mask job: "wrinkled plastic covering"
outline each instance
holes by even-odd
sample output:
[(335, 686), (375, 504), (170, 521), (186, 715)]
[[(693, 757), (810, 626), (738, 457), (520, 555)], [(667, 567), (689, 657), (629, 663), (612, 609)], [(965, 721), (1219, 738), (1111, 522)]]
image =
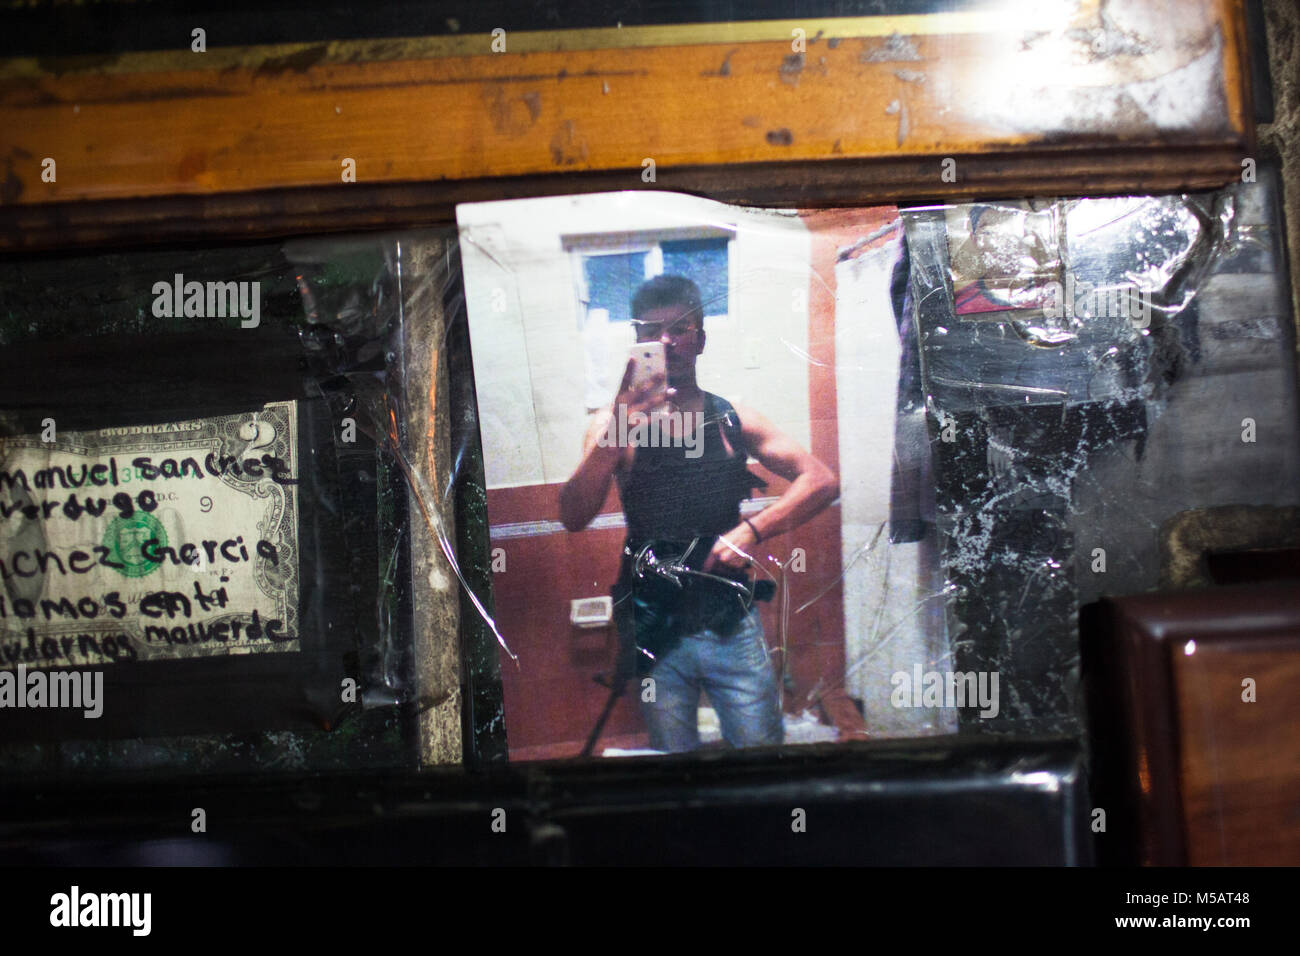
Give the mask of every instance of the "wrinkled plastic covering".
[[(581, 532), (565, 529), (559, 495), (584, 460), (583, 432), (614, 400), (635, 334), (629, 302), (641, 282), (656, 275), (688, 275), (702, 291), (705, 343), (697, 361), (699, 387), (768, 422), (836, 472), (840, 495), (824, 512), (752, 550), (752, 581), (733, 599), (758, 610), (779, 687), (786, 743), (963, 732), (1055, 734), (1079, 730), (1076, 609), (1101, 594), (1151, 589), (1160, 581), (1161, 524), (1183, 511), (1226, 503), (1282, 504), (1298, 497), (1292, 328), (1270, 175), (1217, 194), (986, 203), (916, 208), (788, 212), (742, 209), (665, 194), (615, 194), (461, 206), (458, 211), (484, 448), (497, 623), (518, 657), (502, 670), (513, 759), (646, 751), (645, 680), (660, 665), (653, 651), (620, 637), (620, 548), (636, 585), (681, 587), (713, 540), (696, 538), (669, 555), (631, 544), (617, 481)], [(740, 507), (750, 521), (777, 504), (787, 487), (750, 449), (750, 470), (765, 481)], [(731, 739), (709, 696), (707, 664), (696, 724), (704, 747)]]
[(1276, 179), (1272, 174), (1214, 195), (1109, 198), (976, 204), (910, 209), (903, 213), (911, 258), (909, 297), (917, 400), (926, 402), (929, 441), (899, 452), (928, 458), (935, 484), (943, 575), (953, 592), (945, 613), (957, 670), (999, 673), (1003, 700), (998, 721), (963, 720), (963, 729), (1026, 732), (1074, 732), (1078, 726), (1077, 608), (1102, 595), (1152, 590), (1161, 580), (1162, 525), (1186, 511), (1225, 505), (1287, 505), (1300, 496), (1293, 331), (1276, 208)]
[[(464, 366), (464, 323), (455, 237), (449, 232), (293, 241), (277, 245), (13, 261), (2, 266), (4, 373), (1, 451), (10, 507), (69, 493), (45, 491), (35, 468), (113, 461), (114, 478), (157, 493), (162, 504), (152, 513), (81, 515), (75, 524), (59, 509), (33, 521), (11, 512), (0, 530), (4, 546), (4, 669), (102, 674), (101, 715), (87, 719), (80, 710), (4, 710), (3, 765), (57, 775), (97, 769), (304, 770), (374, 766), (415, 767), (491, 756), (494, 661), (461, 649), (461, 601), (474, 618), (464, 630), (480, 638), (478, 595), (488, 593), (471, 545), (465, 549), (475, 587), (462, 578), (461, 542), (472, 540), (476, 509), (456, 480), (474, 475), (477, 443), (470, 379)], [(113, 567), (70, 582), (48, 561), (34, 578), (24, 574), (35, 548), (62, 554), (102, 542)], [(95, 597), (111, 586), (125, 614), (89, 614), (40, 604), (70, 587)], [(270, 449), (282, 463), (278, 476), (206, 465), (205, 451), (238, 463), (257, 454)], [(285, 617), (278, 641), (230, 629), (254, 610)], [(170, 546), (181, 562), (141, 560), (130, 535)], [(253, 293), (213, 312), (211, 282)], [(158, 474), (167, 456), (197, 461), (198, 471)], [(229, 604), (200, 606), (194, 588), (213, 595), (224, 584)], [(140, 454), (149, 454), (156, 471), (122, 474)], [(280, 561), (270, 564), (253, 542), (277, 544)], [(239, 554), (236, 535), (250, 553), (245, 563), (225, 563)], [(116, 515), (139, 528), (114, 533)], [(111, 494), (87, 484), (77, 497)], [(200, 436), (170, 446), (167, 434)], [(11, 484), (24, 465), (27, 489)], [(203, 283), (192, 302), (188, 282)]]
[[(211, 641), (153, 641), (152, 659), (65, 661), (105, 676), (104, 717), (5, 709), (4, 767), (53, 775), (128, 769), (269, 770), (424, 766), (461, 760), (528, 759), (647, 751), (642, 683), (657, 662), (620, 642), (615, 615), (628, 520), (613, 489), (580, 532), (565, 529), (558, 496), (582, 460), (584, 431), (616, 394), (634, 335), (630, 296), (651, 275), (690, 275), (701, 289), (704, 339), (697, 365), (700, 385), (733, 406), (717, 416), (717, 437), (762, 420), (837, 477), (838, 493), (822, 510), (751, 549), (753, 570), (735, 599), (758, 614), (787, 744), (972, 732), (1071, 733), (1078, 730), (1076, 608), (1098, 596), (1157, 587), (1165, 522), (1194, 508), (1295, 503), (1299, 493), (1293, 336), (1272, 173), (1220, 194), (789, 212), (744, 209), (658, 192), (465, 205), (453, 230), (238, 247), (8, 261), (0, 268), (3, 455), (10, 480), (14, 455), (92, 455), (84, 436), (158, 435), (162, 426), (219, 422), (217, 450), (239, 457), (271, 421), (296, 465), (293, 497), (250, 476), (219, 479), (261, 507), (292, 500), (296, 538), (284, 534), (286, 512), (201, 512), (277, 542), (297, 570), (295, 644), (233, 654)], [(30, 643), (14, 602), (42, 600), (14, 554), (60, 543), (59, 515), (45, 515), (43, 545), (21, 514), (50, 489), (6, 493), (3, 670), (49, 667), (93, 625), (57, 609)], [(258, 323), (184, 308), (186, 281), (260, 283)], [(792, 484), (779, 454), (747, 447), (745, 467), (755, 480), (739, 516), (762, 525)], [(706, 549), (634, 550), (628, 574), (672, 588), (702, 573)], [(722, 746), (730, 731), (706, 690), (694, 719), (702, 746)], [(193, 504), (171, 499), (159, 520), (174, 549), (186, 540)], [(190, 589), (190, 568), (157, 572), (170, 591)], [(150, 579), (119, 587), (135, 616)], [(111, 512), (85, 524), (91, 545), (105, 539)], [(212, 477), (147, 478), (164, 492)], [(180, 274), (180, 310), (157, 305)], [(61, 438), (52, 453), (41, 436), (50, 418)], [(294, 439), (280, 413), (296, 408)]]

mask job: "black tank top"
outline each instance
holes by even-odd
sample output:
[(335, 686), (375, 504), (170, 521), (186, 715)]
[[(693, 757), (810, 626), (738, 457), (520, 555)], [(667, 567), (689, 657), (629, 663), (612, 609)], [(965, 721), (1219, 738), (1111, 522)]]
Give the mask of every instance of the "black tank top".
[(628, 544), (634, 550), (647, 541), (662, 540), (687, 543), (697, 538), (713, 538), (734, 528), (740, 521), (740, 502), (751, 495), (756, 482), (747, 467), (747, 453), (736, 411), (726, 400), (706, 392), (704, 396), (703, 433), (693, 447), (646, 447), (637, 447), (630, 472), (620, 477), (619, 489), (628, 531)]
[(728, 401), (704, 392), (703, 438), (698, 448), (664, 447), (637, 447), (631, 469), (618, 480), (628, 531), (619, 578), (614, 588), (615, 617), (627, 649), (640, 648), (635, 665), (644, 674), (656, 656), (674, 645), (680, 637), (706, 626), (724, 634), (733, 632), (752, 603), (751, 583), (747, 572), (719, 567), (706, 574), (675, 574), (667, 578), (641, 568), (651, 553), (655, 560), (700, 571), (718, 536), (734, 528), (740, 522), (740, 504), (760, 483), (747, 469), (747, 452), (738, 415)]

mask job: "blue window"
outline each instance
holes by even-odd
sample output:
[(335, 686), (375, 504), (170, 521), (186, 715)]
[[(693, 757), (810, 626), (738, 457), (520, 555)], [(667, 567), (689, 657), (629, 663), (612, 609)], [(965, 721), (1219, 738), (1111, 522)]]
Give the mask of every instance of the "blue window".
[(636, 289), (646, 278), (646, 259), (649, 253), (645, 251), (616, 254), (583, 256), (583, 265), (588, 297), (588, 309), (608, 309), (610, 321), (630, 321), (630, 301)]
[(729, 311), (728, 237), (651, 241), (647, 247), (608, 253), (581, 253), (582, 275), (585, 288), (581, 291), (588, 310), (605, 309), (611, 322), (629, 322), (631, 299), (639, 285), (647, 279), (660, 274), (681, 275), (694, 281), (699, 288), (705, 315), (726, 315)]
[(728, 240), (724, 238), (701, 239), (664, 241), (659, 244), (662, 251), (663, 273), (681, 275), (694, 281), (700, 289), (704, 315), (724, 315), (729, 312), (728, 299)]

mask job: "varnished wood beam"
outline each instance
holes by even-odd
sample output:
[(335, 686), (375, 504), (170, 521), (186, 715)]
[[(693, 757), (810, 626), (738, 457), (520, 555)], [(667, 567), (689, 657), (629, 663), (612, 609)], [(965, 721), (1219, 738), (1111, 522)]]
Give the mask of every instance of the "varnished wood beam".
[[(302, 226), (317, 229), (314, 210), (340, 210), (351, 225), (402, 226), (443, 218), (454, 201), (574, 189), (674, 187), (757, 201), (881, 201), (936, 196), (1218, 185), (1237, 175), (1250, 135), (1237, 9), (1231, 0), (1180, 1), (1175, 25), (1159, 23), (1163, 0), (1126, 0), (1162, 42), (1139, 42), (1101, 17), (1096, 2), (1079, 0), (1070, 20), (1014, 27), (986, 13), (811, 22), (801, 38), (797, 21), (639, 28), (635, 30), (506, 35), (506, 52), (490, 53), (492, 36), (352, 43), (147, 54), (53, 64), (14, 59), (0, 64), (0, 239), (7, 248), (37, 248), (112, 228), (155, 221), (164, 235), (213, 234), (207, 226), (255, 236), (279, 203), (302, 214)], [(90, 233), (68, 232), (79, 221)]]

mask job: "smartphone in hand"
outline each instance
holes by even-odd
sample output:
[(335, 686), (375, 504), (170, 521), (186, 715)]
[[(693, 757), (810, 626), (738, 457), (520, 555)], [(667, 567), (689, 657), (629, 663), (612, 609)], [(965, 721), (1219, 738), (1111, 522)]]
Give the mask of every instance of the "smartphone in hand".
[(635, 392), (647, 388), (656, 377), (663, 382), (666, 376), (666, 364), (664, 346), (662, 342), (648, 342), (633, 345), (629, 353), (634, 366), (629, 387)]

